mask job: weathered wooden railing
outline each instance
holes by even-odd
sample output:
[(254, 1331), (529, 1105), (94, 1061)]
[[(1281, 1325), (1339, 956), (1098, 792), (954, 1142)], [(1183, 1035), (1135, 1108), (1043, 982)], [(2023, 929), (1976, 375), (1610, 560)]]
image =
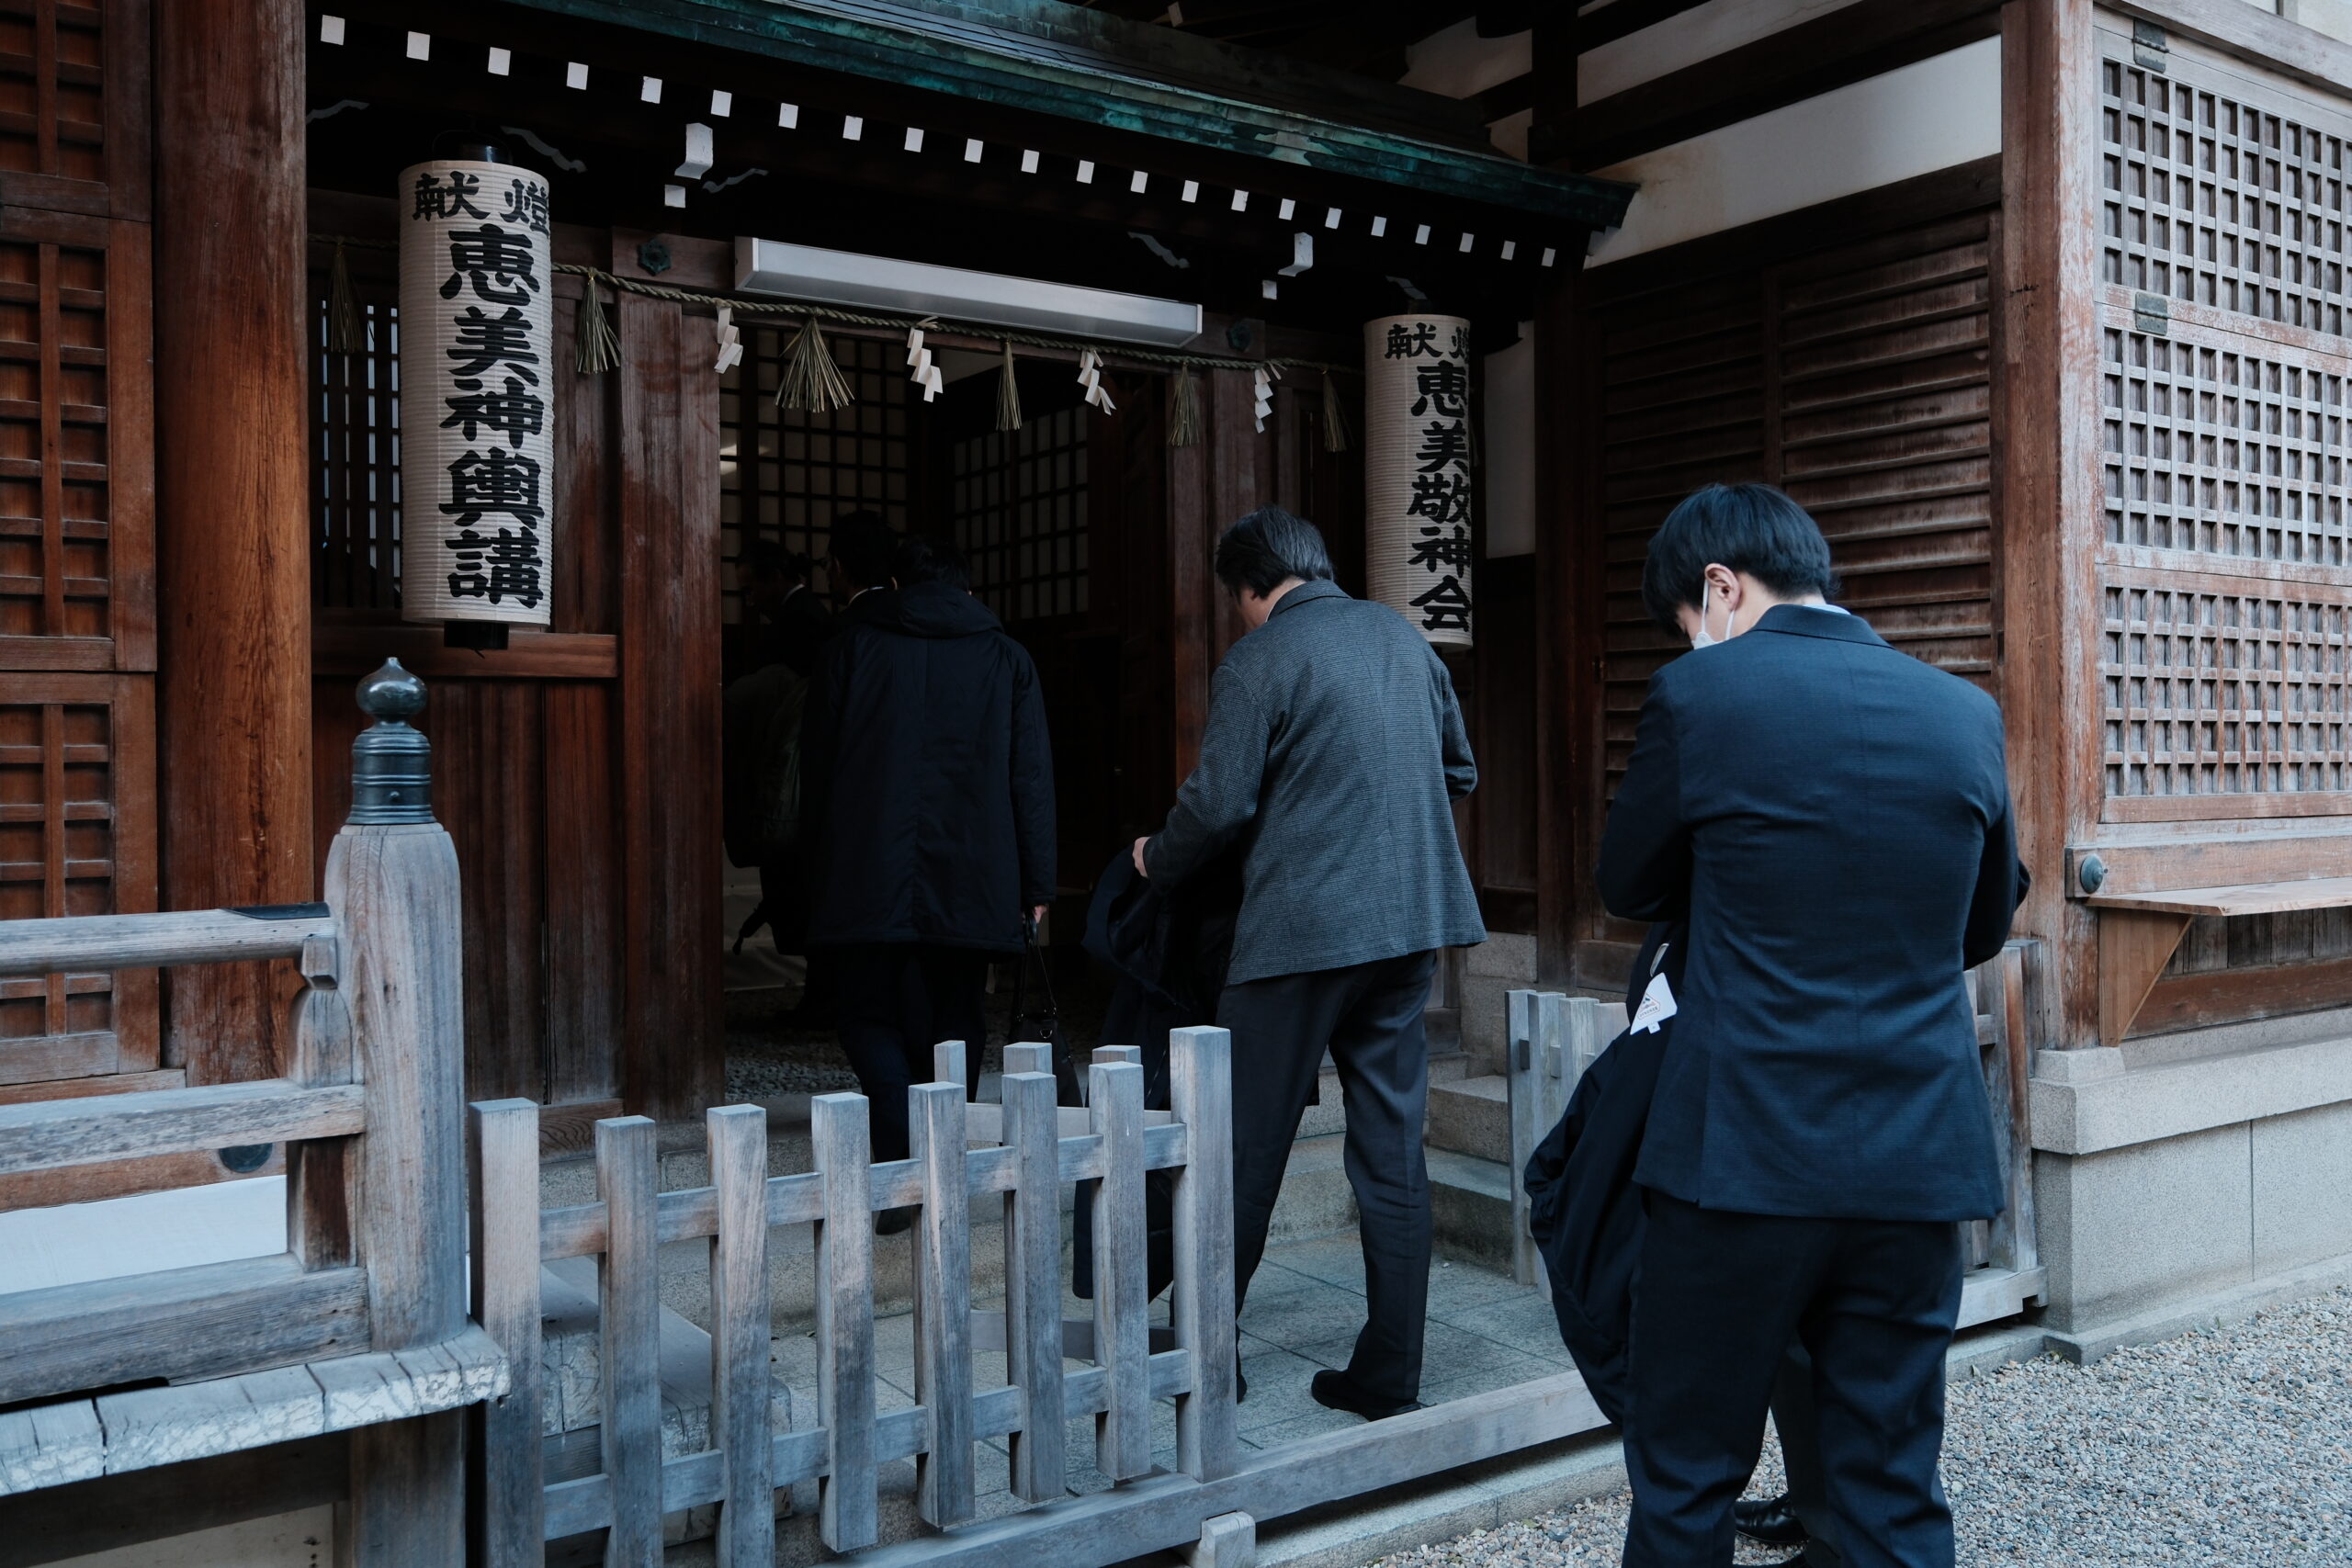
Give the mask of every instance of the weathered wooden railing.
[(467, 1322), (465, 1286), (458, 879), (452, 842), (430, 816), (428, 746), (404, 720), (423, 705), (423, 686), (393, 665), (361, 684), (361, 703), (378, 721), (356, 744), (354, 811), (331, 851), (321, 905), (0, 922), (0, 976), (262, 960), (296, 959), (306, 984), (295, 1004), (285, 1078), (0, 1106), (0, 1175), (250, 1145), (288, 1144), (288, 1248), (277, 1255), (0, 1294), (0, 1404), (18, 1407), (0, 1415), (0, 1495), (339, 1430), (353, 1432), (351, 1527), (356, 1562), (382, 1564), (457, 1562), (462, 1553), (462, 1406), (503, 1390), (507, 1373), (494, 1345)]
[[(2036, 943), (2018, 940), (1965, 976), (2007, 1185), (2007, 1205), (2000, 1218), (1961, 1226), (1965, 1273), (1960, 1321), (1963, 1327), (2013, 1314), (2044, 1293), (2047, 1279), (2036, 1252), (2031, 1153), (2025, 1110), (2030, 1043), (2027, 986)], [(1628, 1022), (1624, 1005), (1556, 993), (1518, 990), (1508, 993), (1506, 1076), (1509, 1099), (1514, 1272), (1522, 1284), (1543, 1280), (1544, 1269), (1529, 1230), (1524, 1170), (1537, 1145), (1559, 1119), (1584, 1072)]]
[[(537, 1107), (527, 1100), (478, 1103), (472, 1112), (478, 1314), (514, 1367), (511, 1392), (485, 1412), (478, 1524), (492, 1568), (541, 1563), (546, 1541), (605, 1529), (607, 1564), (658, 1564), (665, 1514), (718, 1503), (720, 1562), (742, 1568), (774, 1562), (776, 1489), (816, 1480), (822, 1542), (845, 1553), (877, 1540), (879, 1464), (915, 1458), (921, 1519), (944, 1529), (976, 1517), (975, 1443), (1010, 1438), (1012, 1495), (1035, 1502), (1067, 1494), (1066, 1421), (1096, 1417), (1096, 1467), (1117, 1482), (1152, 1474), (1151, 1404), (1174, 1399), (1178, 1466), (1196, 1483), (1226, 1477), (1236, 1461), (1228, 1038), (1221, 1029), (1178, 1030), (1171, 1040), (1172, 1114), (1147, 1125), (1141, 1066), (1121, 1060), (1095, 1062), (1085, 1111), (1058, 1109), (1051, 1072), (1006, 1072), (1000, 1106), (967, 1106), (959, 1047), (943, 1047), (947, 1079), (910, 1089), (911, 1158), (871, 1164), (867, 1100), (849, 1093), (812, 1100), (813, 1172), (768, 1177), (766, 1112), (752, 1105), (712, 1109), (706, 1116), (711, 1186), (658, 1192), (654, 1122), (630, 1116), (595, 1126), (596, 1202), (538, 1213)], [(542, 1468), (540, 1267), (545, 1260), (600, 1257), (601, 1473), (547, 1485)], [(659, 1434), (657, 1247), (701, 1237), (712, 1245), (712, 1448), (665, 1461)], [(770, 1417), (768, 1228), (813, 1224), (817, 1264), (818, 1426), (775, 1433)], [(872, 1257), (875, 1214), (916, 1208), (915, 1407), (876, 1414)], [(1146, 1289), (1145, 1171), (1176, 1170), (1173, 1348), (1151, 1352)], [(1071, 1182), (1092, 1183), (1097, 1287), (1091, 1325), (1064, 1325), (1060, 1189)], [(990, 1193), (1004, 1202), (1007, 1303), (1002, 1314), (972, 1311), (969, 1202)], [(978, 1342), (1008, 1352), (1009, 1382), (975, 1389), (972, 1353)], [(1073, 1337), (1095, 1364), (1065, 1370)]]

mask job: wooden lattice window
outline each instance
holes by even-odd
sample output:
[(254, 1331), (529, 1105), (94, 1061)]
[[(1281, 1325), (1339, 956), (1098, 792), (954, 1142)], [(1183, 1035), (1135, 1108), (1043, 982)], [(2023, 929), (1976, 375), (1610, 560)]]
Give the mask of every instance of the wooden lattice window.
[(2346, 361), (2222, 333), (2180, 330), (2164, 338), (2131, 329), (2117, 311), (2103, 328), (2107, 539), (2113, 545), (2221, 557), (2343, 567), (2347, 564), (2345, 512)]
[(1073, 405), (1048, 414), (1030, 416), (1016, 432), (990, 431), (954, 442), (951, 510), (956, 543), (970, 565), (974, 592), (1008, 624), (1083, 614), (1088, 610), (1088, 420), (1084, 405)]
[[(2346, 333), (2346, 142), (2352, 121), (2311, 104), (2286, 101), (2221, 70), (2176, 58), (2161, 73), (2113, 54), (2102, 62), (2100, 136), (2104, 281), (2183, 301), (2338, 334)], [(2110, 51), (2129, 47), (2110, 39)]]
[(361, 347), (349, 352), (329, 352), (327, 305), (322, 299), (314, 302), (308, 345), (312, 360), (313, 604), (333, 608), (390, 609), (399, 606), (400, 542), (398, 308), (388, 300), (359, 301)]
[(2105, 694), (2105, 747), (2109, 794), (2116, 797), (2301, 794), (2352, 789), (2347, 744), (2347, 637), (2352, 622), (2340, 592), (2313, 593), (2238, 579), (2172, 572), (2104, 584), (2101, 675)]
[(0, 637), (103, 638), (110, 635), (107, 255), (104, 248), (0, 238)]
[[(763, 537), (820, 560), (834, 516), (862, 509), (876, 511), (896, 529), (909, 526), (911, 462), (908, 379), (899, 345), (884, 340), (832, 333), (827, 342), (855, 399), (848, 407), (825, 413), (779, 408), (775, 400), (793, 330), (761, 326), (744, 331), (745, 357), (722, 376), (720, 398), (722, 549), (729, 563), (739, 560), (748, 541)], [(731, 570), (725, 584), (724, 619), (741, 619), (741, 585)]]
[[(19, 673), (8, 676), (8, 697), (0, 703), (0, 919), (109, 914), (152, 908), (152, 703), (144, 679), (105, 675)], [(154, 975), (150, 973), (63, 975), (0, 981), (0, 1086), (155, 1067)]]
[(59, 4), (56, 0), (11, 0), (0, 6), (0, 169), (72, 181), (102, 182), (107, 178), (102, 15), (96, 6)]

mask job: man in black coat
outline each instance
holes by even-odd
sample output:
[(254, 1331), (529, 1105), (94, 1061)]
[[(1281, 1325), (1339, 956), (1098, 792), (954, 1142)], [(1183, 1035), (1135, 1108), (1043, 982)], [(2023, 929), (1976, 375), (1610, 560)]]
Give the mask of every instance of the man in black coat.
[(1631, 1333), (1627, 1463), (1635, 1500), (1624, 1557), (1629, 1568), (1691, 1568), (1732, 1562), (1733, 1505), (1754, 1464), (1777, 1365), (1792, 1337), (1810, 1353), (1826, 1483), (1843, 1556), (1857, 1568), (1949, 1568), (1955, 1547), (1939, 1476), (1943, 1370), (1958, 1309), (1962, 1266), (1954, 1222), (1995, 1216), (2004, 1203), (1999, 1162), (1962, 971), (1999, 951), (2020, 896), (2001, 715), (1984, 692), (1892, 649), (1863, 622), (1824, 603), (1835, 581), (1820, 531), (1794, 502), (1765, 486), (1702, 490), (1678, 507), (1651, 545), (1643, 587), (1653, 617), (1690, 637), (1696, 651), (1654, 675), (1629, 765), (1603, 833), (1598, 883), (1610, 911), (1625, 919), (1689, 920), (1686, 978), (1636, 1171), (1647, 1209)]
[(908, 1085), (930, 1080), (933, 1044), (960, 1038), (975, 1072), (986, 1034), (981, 998), (989, 959), (1023, 951), (1024, 919), (1041, 919), (1055, 884), (1055, 803), (1045, 709), (1031, 658), (967, 589), (963, 565), (948, 546), (912, 538), (899, 545), (892, 589), (859, 592), (825, 651), (808, 718), (802, 797), (819, 857), (810, 942), (835, 958), (842, 1045), (872, 1104), (873, 1156), (883, 1162), (908, 1156)]
[(1327, 1046), (1341, 1076), (1346, 1114), (1346, 1168), (1358, 1204), (1369, 1314), (1347, 1369), (1318, 1371), (1311, 1385), (1317, 1402), (1374, 1419), (1414, 1407), (1420, 1382), (1430, 1248), (1430, 1200), (1422, 1149), (1428, 1060), (1423, 1019), (1438, 947), (1481, 942), (1486, 935), (1457, 841), (1450, 803), (1473, 788), (1476, 772), (1446, 667), (1420, 635), (1389, 607), (1354, 600), (1336, 585), (1323, 538), (1307, 522), (1268, 507), (1238, 521), (1219, 540), (1214, 568), (1250, 627), (1216, 670), (1199, 760), (1159, 834), (1135, 841), (1135, 864), (1159, 887), (1180, 889), (1233, 845), (1242, 846), (1242, 900), (1216, 1021), (1232, 1032), (1236, 1284), (1242, 1293), (1263, 1254), (1272, 1206)]

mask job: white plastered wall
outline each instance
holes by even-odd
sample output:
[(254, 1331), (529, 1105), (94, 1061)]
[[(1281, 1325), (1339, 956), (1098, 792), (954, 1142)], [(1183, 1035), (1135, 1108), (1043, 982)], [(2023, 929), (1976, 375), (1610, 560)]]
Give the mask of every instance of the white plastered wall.
[(1595, 238), (1586, 265), (1606, 265), (1653, 250), (1887, 186), (1999, 152), (2001, 120), (2000, 42), (1985, 39), (1626, 161), (1597, 173), (1639, 186), (1624, 226)]

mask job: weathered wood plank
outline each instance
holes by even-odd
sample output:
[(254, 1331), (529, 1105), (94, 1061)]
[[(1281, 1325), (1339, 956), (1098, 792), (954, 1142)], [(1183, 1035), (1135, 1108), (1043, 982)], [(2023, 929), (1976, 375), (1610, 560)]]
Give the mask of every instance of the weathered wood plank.
[(100, 1396), (96, 1402), (96, 1415), (105, 1430), (108, 1474), (172, 1463), (319, 1435), (324, 1431), (324, 1395), (309, 1371), (296, 1365), (269, 1371)]
[[(308, 1269), (340, 1267), (353, 1262), (352, 1147), (346, 1140), (314, 1140), (287, 1151), (288, 1247)], [(288, 1079), (305, 1088), (350, 1084), (356, 1072), (356, 1044), (349, 1006), (339, 988), (340, 944), (334, 937), (318, 937), (306, 942), (300, 964), (308, 984), (295, 1000), (288, 1050)]]
[(824, 1182), (825, 1212), (816, 1236), (819, 1419), (830, 1438), (829, 1471), (820, 1486), (820, 1533), (826, 1545), (839, 1552), (873, 1545), (877, 1529), (872, 1287), (872, 1185), (867, 1101), (861, 1095), (826, 1094), (811, 1099), (812, 1161)]
[(373, 1342), (384, 1349), (447, 1340), (464, 1325), (466, 1311), (460, 919), (458, 863), (450, 838), (439, 827), (429, 824), (345, 827), (331, 846), (325, 877), (327, 898), (344, 921), (343, 984), (351, 1009), (359, 1079), (365, 1084), (371, 1131), (357, 1144), (359, 1208), (354, 1218), (354, 1246), (368, 1272)]
[(767, 1122), (765, 1111), (751, 1106), (713, 1108), (705, 1113), (708, 1155), (718, 1201), (718, 1227), (710, 1253), (712, 1300), (712, 1441), (722, 1456), (724, 1499), (718, 1537), (721, 1568), (773, 1568), (775, 1543), (766, 1210)]
[(365, 1095), (354, 1085), (305, 1089), (283, 1078), (260, 1081), (0, 1106), (0, 1173), (16, 1174), (136, 1157), (355, 1134), (366, 1125)]
[(1197, 1544), (1178, 1550), (1188, 1568), (1254, 1568), (1256, 1552), (1255, 1520), (1248, 1513), (1235, 1512), (1217, 1516), (1203, 1522)]
[(1004, 1140), (1016, 1162), (1013, 1188), (1005, 1200), (1006, 1346), (1010, 1381), (1023, 1394), (1023, 1416), (1011, 1442), (1012, 1491), (1025, 1502), (1063, 1496), (1067, 1490), (1066, 1430), (1063, 1418), (1062, 1256), (1059, 1209), (1057, 1085), (1049, 1066), (1045, 1070), (1007, 1071), (1000, 1081)]
[(537, 1108), (526, 1099), (481, 1102), (470, 1108), (471, 1302), (473, 1316), (506, 1357), (512, 1371), (505, 1397), (482, 1405), (475, 1420), (470, 1501), (475, 1510), (473, 1534), (486, 1568), (543, 1568), (542, 1388)]
[(1042, 1072), (1050, 1074), (1052, 1070), (1052, 1048), (1050, 1044), (1035, 1043), (1019, 1043), (1004, 1045), (1002, 1052), (1002, 1072), (1008, 1076), (1016, 1073)]
[(916, 1397), (931, 1416), (929, 1450), (918, 1457), (918, 1512), (926, 1522), (943, 1529), (973, 1517), (975, 1492), (971, 1428), (970, 1247), (962, 1045), (955, 1042), (955, 1078), (910, 1088), (910, 1148), (914, 1162), (923, 1169), (925, 1194), (918, 1223), (915, 1296)]
[(656, 1260), (657, 1124), (648, 1117), (606, 1119), (596, 1129), (597, 1186), (609, 1216), (609, 1234), (600, 1274), (600, 1388), (604, 1474), (611, 1482), (613, 1503), (606, 1562), (613, 1568), (661, 1568), (662, 1535), (658, 1269)]
[(105, 1473), (105, 1432), (92, 1400), (79, 1400), (0, 1414), (0, 1495), (24, 1493), (89, 1479)]
[(224, 909), (144, 914), (20, 919), (0, 924), (0, 977), (36, 976), (57, 972), (86, 972), (299, 956), (307, 939), (334, 934), (336, 921), (326, 912), (284, 919), (256, 919)]
[(510, 1390), (509, 1357), (481, 1328), (469, 1325), (449, 1342), (312, 1361), (307, 1367), (324, 1395), (323, 1420), (327, 1432), (400, 1421), (499, 1399)]
[(1511, 1262), (1514, 1280), (1523, 1286), (1538, 1282), (1541, 1266), (1529, 1226), (1528, 1200), (1522, 1177), (1525, 1162), (1543, 1135), (1544, 1080), (1548, 1077), (1547, 1065), (1537, 1053), (1535, 1036), (1538, 993), (1531, 989), (1512, 989), (1506, 994), (1505, 1084), (1510, 1133)]
[(360, 1427), (350, 1433), (353, 1483), (346, 1526), (352, 1568), (406, 1568), (418, 1563), (463, 1562), (465, 1550), (463, 1480), (465, 1413), (453, 1409), (405, 1421)]
[(1170, 1100), (1189, 1137), (1188, 1162), (1176, 1179), (1173, 1204), (1174, 1279), (1171, 1311), (1176, 1344), (1193, 1359), (1191, 1392), (1176, 1400), (1179, 1467), (1193, 1478), (1208, 1482), (1228, 1473), (1236, 1461), (1237, 1291), (1234, 1275), (1231, 1139), (1230, 1034), (1220, 1028), (1185, 1028), (1170, 1033)]
[(1153, 1477), (1105, 1491), (1038, 1506), (965, 1527), (947, 1552), (933, 1539), (884, 1547), (861, 1560), (861, 1568), (1091, 1568), (1106, 1555), (1138, 1556), (1195, 1542), (1204, 1518), (1238, 1510), (1264, 1521), (1599, 1428), (1605, 1424), (1579, 1377), (1566, 1373), (1252, 1452), (1228, 1475), (1205, 1483), (1182, 1472)]
[(1111, 1399), (1097, 1426), (1097, 1468), (1116, 1481), (1146, 1474), (1151, 1467), (1148, 1378), (1148, 1236), (1142, 1152), (1143, 1068), (1133, 1062), (1096, 1063), (1090, 1067), (1089, 1110), (1103, 1148), (1103, 1173), (1095, 1194), (1093, 1213), (1094, 1302), (1097, 1360), (1106, 1373)]
[(967, 1045), (963, 1041), (942, 1041), (933, 1045), (933, 1082), (964, 1086), (967, 1082)]
[(215, 1378), (363, 1348), (368, 1337), (365, 1276), (353, 1268), (306, 1272), (288, 1254), (0, 1295), (0, 1404), (159, 1378)]

